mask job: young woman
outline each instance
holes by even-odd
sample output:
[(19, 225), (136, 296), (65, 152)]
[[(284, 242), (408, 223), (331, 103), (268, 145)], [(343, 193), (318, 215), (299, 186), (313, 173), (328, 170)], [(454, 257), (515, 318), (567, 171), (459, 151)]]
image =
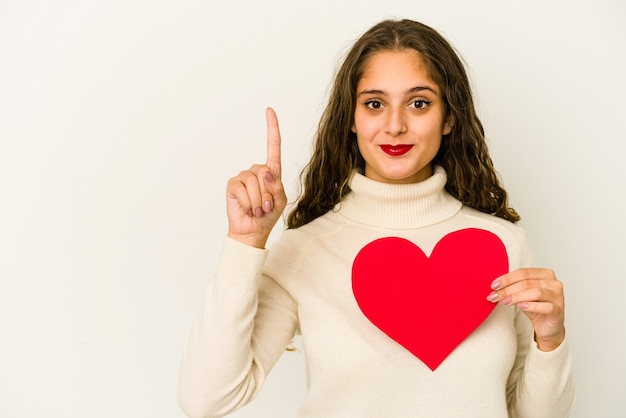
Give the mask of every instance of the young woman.
[(313, 156), (302, 175), (303, 190), (288, 218), (288, 229), (269, 251), (264, 246), (287, 201), (281, 181), (280, 136), (275, 112), (267, 110), (267, 162), (244, 171), (229, 181), (227, 188), (228, 235), (218, 270), (206, 293), (204, 305), (189, 338), (182, 361), (179, 388), (179, 403), (190, 417), (220, 417), (249, 402), (261, 388), (267, 374), (297, 333), (301, 334), (306, 356), (309, 389), (298, 417), (499, 417), (567, 417), (574, 396), (569, 349), (565, 338), (563, 288), (551, 270), (532, 268), (527, 242), (493, 168), (463, 65), (449, 44), (434, 30), (415, 21), (383, 21), (366, 32), (347, 55), (336, 77), (332, 93), (318, 129)]

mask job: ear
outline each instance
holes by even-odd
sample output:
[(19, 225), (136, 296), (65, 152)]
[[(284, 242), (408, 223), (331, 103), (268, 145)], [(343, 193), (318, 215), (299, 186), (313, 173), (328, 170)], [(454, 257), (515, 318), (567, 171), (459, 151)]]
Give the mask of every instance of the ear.
[(351, 131), (356, 134), (356, 127), (354, 121), (351, 127)]
[(451, 131), (454, 124), (454, 120), (452, 116), (450, 114), (450, 117), (449, 115), (444, 123), (443, 130), (443, 135), (448, 135)]

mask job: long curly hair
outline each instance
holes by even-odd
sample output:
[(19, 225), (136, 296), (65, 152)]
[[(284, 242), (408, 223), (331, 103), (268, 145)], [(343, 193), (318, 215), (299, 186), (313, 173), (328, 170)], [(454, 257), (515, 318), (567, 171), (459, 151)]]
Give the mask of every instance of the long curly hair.
[(507, 194), (501, 184), (490, 157), (484, 135), (484, 130), (475, 110), (470, 84), (462, 62), (450, 44), (435, 30), (421, 23), (410, 20), (385, 20), (372, 27), (359, 38), (346, 56), (335, 78), (328, 103), (321, 117), (315, 138), (312, 158), (301, 173), (301, 193), (287, 219), (287, 228), (297, 228), (306, 224), (333, 209), (350, 190), (348, 183), (354, 169), (364, 173), (365, 162), (360, 153), (357, 145), (356, 134), (351, 131), (356, 105), (356, 88), (370, 57), (377, 52), (412, 50), (419, 54), (426, 66), (429, 75), (441, 90), (447, 119), (453, 121), (451, 132), (443, 136), (440, 148), (432, 163), (441, 166), (446, 170), (448, 178), (445, 188), (453, 196), (469, 207), (514, 222), (520, 221), (520, 217), (514, 209), (509, 207)]

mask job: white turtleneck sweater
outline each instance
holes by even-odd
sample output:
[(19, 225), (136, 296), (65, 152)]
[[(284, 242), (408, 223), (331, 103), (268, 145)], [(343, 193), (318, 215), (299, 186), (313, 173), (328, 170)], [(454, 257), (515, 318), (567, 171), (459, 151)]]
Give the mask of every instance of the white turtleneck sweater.
[[(285, 231), (271, 250), (259, 250), (226, 238), (219, 268), (207, 291), (203, 306), (186, 345), (180, 372), (179, 399), (181, 406), (190, 417), (221, 417), (249, 402), (259, 392), (268, 373), (297, 333), (301, 334), (306, 357), (308, 389), (298, 418), (418, 418), (456, 417), (473, 418), (558, 418), (567, 416), (574, 398), (570, 354), (567, 341), (552, 352), (540, 352), (533, 341), (533, 330), (525, 315), (516, 307), (500, 305), (434, 370), (372, 323), (359, 308), (352, 287), (352, 267), (356, 256), (364, 246), (379, 238), (398, 237), (414, 243), (428, 256), (439, 241), (450, 232), (475, 227), (495, 234), (505, 246), (510, 270), (532, 266), (523, 230), (512, 223), (465, 207), (445, 191), (446, 173), (437, 166), (432, 177), (418, 184), (392, 185), (373, 181), (356, 173), (350, 183), (351, 191), (334, 210), (300, 228)], [(440, 294), (432, 297), (446, 297), (446, 288), (443, 282)], [(485, 287), (484, 298), (491, 291)]]

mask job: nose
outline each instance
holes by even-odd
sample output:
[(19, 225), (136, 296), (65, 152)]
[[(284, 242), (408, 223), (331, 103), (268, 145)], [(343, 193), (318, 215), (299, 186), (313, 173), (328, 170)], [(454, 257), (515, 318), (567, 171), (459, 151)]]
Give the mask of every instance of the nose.
[(384, 128), (384, 132), (392, 136), (397, 136), (406, 132), (407, 131), (407, 127), (404, 113), (402, 109), (393, 108), (389, 108), (386, 116)]

